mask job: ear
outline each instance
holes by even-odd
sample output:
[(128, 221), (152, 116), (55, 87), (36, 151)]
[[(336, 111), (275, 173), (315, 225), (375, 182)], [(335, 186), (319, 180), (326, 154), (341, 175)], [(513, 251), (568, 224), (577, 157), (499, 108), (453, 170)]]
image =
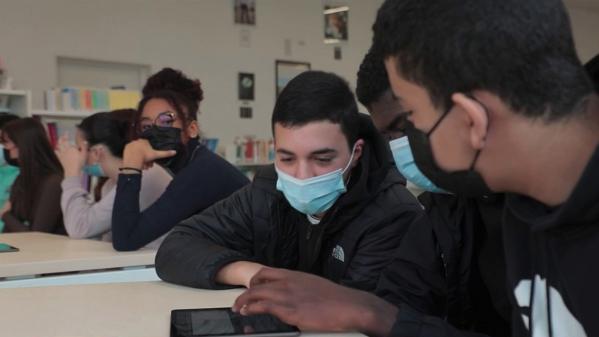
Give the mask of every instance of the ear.
[(103, 144), (100, 144), (92, 149), (93, 152), (96, 160), (99, 162), (103, 161), (105, 156), (105, 152), (106, 150)]
[(485, 107), (479, 102), (471, 97), (461, 93), (456, 93), (452, 95), (452, 100), (455, 106), (463, 110), (466, 114), (469, 124), (469, 136), (472, 147), (478, 150), (482, 149), (485, 145), (489, 121), (489, 116)]
[(193, 121), (190, 121), (188, 126), (187, 127), (187, 134), (189, 138), (194, 138), (198, 137), (199, 133), (199, 125), (197, 121), (195, 120), (191, 120)]
[(365, 143), (363, 139), (358, 139), (355, 144), (354, 147), (354, 152), (353, 161), (351, 165), (352, 170), (358, 163), (363, 153), (363, 151)]

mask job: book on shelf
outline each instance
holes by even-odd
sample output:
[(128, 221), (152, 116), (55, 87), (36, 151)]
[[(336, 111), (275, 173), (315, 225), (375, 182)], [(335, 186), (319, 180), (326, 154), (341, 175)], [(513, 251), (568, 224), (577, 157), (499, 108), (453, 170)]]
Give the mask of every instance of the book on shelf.
[(63, 88), (54, 88), (46, 90), (44, 94), (45, 102), (45, 109), (49, 111), (63, 111), (67, 112), (80, 111), (106, 111), (127, 108), (136, 108), (138, 103), (141, 98), (141, 92), (132, 90), (121, 90), (101, 89), (70, 87)]
[(48, 136), (53, 149), (56, 149), (56, 147), (58, 143), (58, 137), (59, 139), (57, 124), (54, 122), (47, 122), (46, 125)]

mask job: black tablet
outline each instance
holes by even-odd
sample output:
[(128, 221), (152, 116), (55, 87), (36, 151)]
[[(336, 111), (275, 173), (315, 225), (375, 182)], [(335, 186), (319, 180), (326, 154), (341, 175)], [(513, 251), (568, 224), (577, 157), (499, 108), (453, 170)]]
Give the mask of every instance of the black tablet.
[(295, 327), (284, 323), (272, 315), (263, 315), (243, 316), (238, 313), (233, 312), (230, 308), (214, 308), (210, 309), (197, 309), (171, 310), (171, 337), (188, 337), (211, 336), (248, 336), (259, 337), (266, 336), (270, 337), (281, 336), (299, 336), (299, 330)]

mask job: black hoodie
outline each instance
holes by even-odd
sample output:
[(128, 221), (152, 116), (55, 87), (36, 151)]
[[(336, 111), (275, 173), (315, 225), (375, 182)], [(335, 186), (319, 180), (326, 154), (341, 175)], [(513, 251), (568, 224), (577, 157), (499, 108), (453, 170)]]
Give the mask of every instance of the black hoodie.
[[(537, 336), (540, 331), (542, 336), (599, 336), (599, 272), (595, 259), (599, 257), (599, 147), (598, 147), (571, 195), (563, 205), (552, 209), (529, 198), (513, 195), (508, 195), (504, 220), (504, 237), (506, 258), (508, 262), (508, 279), (513, 307), (520, 309), (513, 310), (514, 336)], [(531, 310), (533, 314), (532, 325), (532, 332), (529, 331)]]
[(220, 287), (215, 281), (216, 274), (226, 264), (241, 260), (258, 262), (269, 266), (300, 270), (320, 275), (338, 283), (372, 292), (377, 282), (380, 272), (389, 262), (393, 250), (399, 245), (404, 233), (416, 218), (423, 214), (417, 200), (404, 188), (405, 181), (391, 165), (388, 144), (379, 136), (368, 117), (364, 116), (362, 137), (366, 144), (359, 164), (352, 170), (347, 192), (339, 198), (317, 226), (310, 224), (306, 216), (291, 207), (281, 192), (276, 190), (277, 175), (272, 165), (258, 172), (252, 184), (225, 200), (176, 226), (160, 247), (156, 259), (157, 273), (163, 280), (193, 287), (212, 288)]
[[(527, 197), (507, 194), (503, 216), (502, 234), (507, 278), (507, 292), (512, 309), (512, 336), (561, 337), (599, 336), (599, 289), (599, 275), (594, 258), (599, 256), (599, 150), (598, 146), (571, 195), (565, 203), (555, 208), (550, 208)], [(460, 337), (483, 335), (467, 331), (459, 331), (444, 321), (436, 317), (423, 315), (421, 308), (404, 302), (400, 304), (396, 322), (391, 332), (392, 336)], [(533, 315), (531, 330), (531, 311)]]

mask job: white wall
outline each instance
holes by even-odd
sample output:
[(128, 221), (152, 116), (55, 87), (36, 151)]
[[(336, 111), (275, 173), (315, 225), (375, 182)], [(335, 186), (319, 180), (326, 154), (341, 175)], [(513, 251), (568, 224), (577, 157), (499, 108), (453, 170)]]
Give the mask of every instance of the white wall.
[(599, 53), (599, 0), (596, 0), (596, 6), (587, 6), (569, 5), (569, 12), (576, 45), (580, 58), (584, 63)]
[[(240, 30), (246, 27), (233, 24), (232, 0), (0, 0), (0, 56), (4, 59), (8, 72), (15, 80), (15, 87), (33, 90), (33, 108), (43, 108), (43, 90), (56, 85), (56, 57), (63, 56), (147, 64), (155, 71), (165, 66), (172, 66), (202, 80), (206, 98), (201, 107), (200, 121), (205, 135), (221, 138), (221, 144), (230, 142), (235, 135), (252, 134), (262, 137), (270, 137), (269, 119), (274, 101), (274, 59), (288, 59), (312, 62), (312, 69), (322, 69), (335, 72), (346, 78), (353, 87), (358, 66), (370, 43), (372, 23), (382, 0), (350, 0), (349, 41), (343, 48), (343, 61), (333, 60), (333, 47), (322, 43), (323, 20), (321, 0), (257, 0), (257, 26), (248, 28), (251, 33), (251, 48), (240, 47)], [(599, 7), (588, 6), (599, 0), (573, 1), (568, 3), (578, 50), (583, 62), (599, 52)], [(240, 103), (237, 99), (237, 75), (239, 71), (256, 73), (256, 87), (253, 120), (241, 120), (238, 116)], [(292, 41), (292, 57), (285, 55), (283, 41), (289, 37)]]
[[(0, 54), (16, 87), (33, 90), (33, 108), (43, 108), (43, 90), (56, 85), (56, 57), (64, 56), (144, 64), (150, 65), (153, 72), (167, 66), (177, 67), (190, 76), (201, 78), (205, 92), (205, 100), (201, 105), (200, 124), (206, 135), (221, 138), (221, 144), (231, 142), (235, 135), (253, 134), (262, 137), (270, 137), (270, 117), (275, 99), (274, 88), (274, 59), (287, 59), (310, 62), (313, 68), (336, 72), (348, 80), (354, 88), (357, 69), (370, 44), (372, 23), (382, 0), (349, 0), (349, 42), (343, 46), (343, 59), (339, 61), (333, 59), (333, 46), (323, 44), (323, 31), (322, 0), (257, 0), (257, 23), (255, 27), (234, 25), (231, 0), (0, 0)], [(239, 71), (256, 73), (254, 119), (242, 121), (239, 117), (240, 103), (237, 99), (237, 75)], [(251, 34), (251, 48), (240, 46), (240, 29), (249, 29)], [(284, 41), (289, 37), (292, 41), (292, 56), (285, 56)]]

